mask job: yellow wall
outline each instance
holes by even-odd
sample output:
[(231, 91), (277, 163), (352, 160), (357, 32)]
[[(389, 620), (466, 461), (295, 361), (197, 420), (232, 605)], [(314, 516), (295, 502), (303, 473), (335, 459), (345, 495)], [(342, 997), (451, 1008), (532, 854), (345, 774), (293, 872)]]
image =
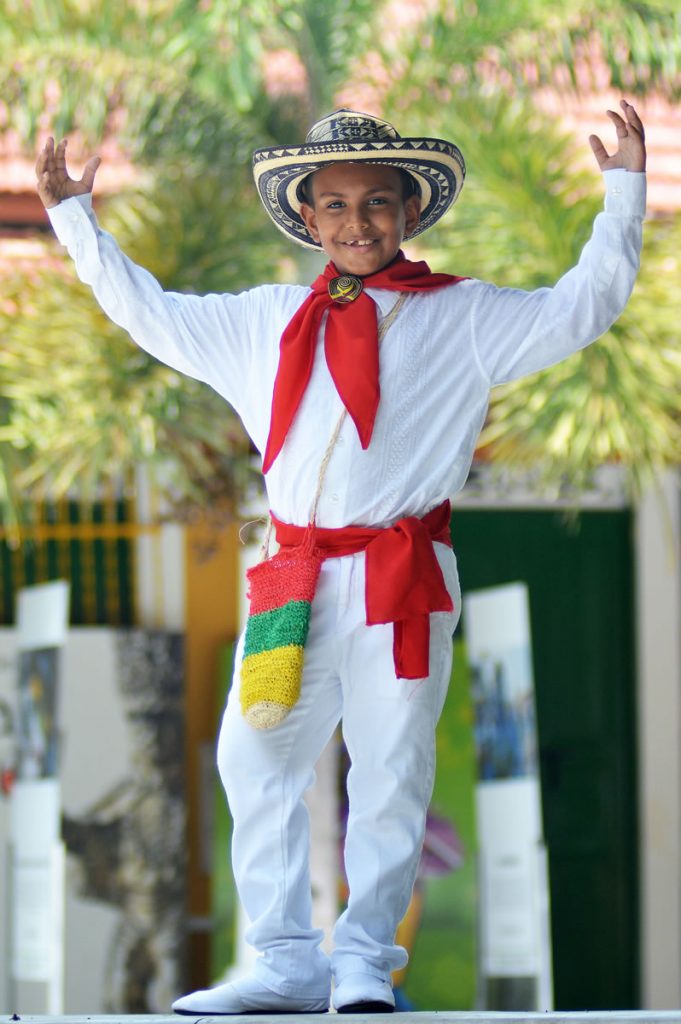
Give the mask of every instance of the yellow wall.
[[(218, 529), (208, 523), (189, 526), (186, 532), (186, 743), (188, 800), (189, 874), (189, 912), (192, 917), (210, 915), (210, 876), (205, 869), (210, 863), (210, 850), (201, 849), (202, 808), (211, 809), (216, 781), (215, 769), (211, 773), (207, 792), (201, 773), (201, 749), (214, 751), (218, 723), (217, 688), (220, 650), (238, 633), (238, 531), (235, 524)], [(191, 936), (188, 953), (188, 983), (192, 988), (208, 984), (209, 935), (198, 931)]]

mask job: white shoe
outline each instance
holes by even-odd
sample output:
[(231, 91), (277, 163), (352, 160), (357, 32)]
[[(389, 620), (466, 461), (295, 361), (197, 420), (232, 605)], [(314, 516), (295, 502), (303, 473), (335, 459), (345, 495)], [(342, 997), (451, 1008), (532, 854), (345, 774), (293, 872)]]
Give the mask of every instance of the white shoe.
[(177, 999), (172, 1005), (172, 1009), (178, 1014), (189, 1015), (217, 1015), (271, 1013), (327, 1013), (329, 1002), (328, 998), (311, 998), (303, 996), (284, 996), (268, 988), (255, 978), (249, 977), (234, 982), (222, 984), (210, 989), (199, 990)]
[(394, 1011), (395, 999), (391, 985), (387, 982), (368, 974), (362, 973), (352, 973), (343, 978), (336, 986), (333, 995), (333, 1007), (340, 1013), (390, 1013)]

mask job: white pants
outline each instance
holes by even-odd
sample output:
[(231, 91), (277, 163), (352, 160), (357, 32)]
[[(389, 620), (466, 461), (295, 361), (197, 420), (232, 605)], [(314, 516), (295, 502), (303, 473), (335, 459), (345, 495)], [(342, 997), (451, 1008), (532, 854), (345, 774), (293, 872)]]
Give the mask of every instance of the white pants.
[[(300, 700), (282, 724), (271, 731), (255, 731), (242, 717), (239, 702), (239, 675), (243, 638), (238, 645), (234, 679), (218, 742), (218, 765), (234, 822), (232, 860), (237, 890), (251, 924), (245, 938), (261, 953), (254, 972), (264, 984), (283, 995), (328, 995), (331, 970), (337, 982), (350, 973), (367, 973), (385, 981), (408, 960), (405, 950), (395, 944), (395, 932), (408, 907), (422, 845), (435, 768), (435, 727), (443, 706), (451, 670), (451, 639), (460, 611), (460, 595), (454, 553), (443, 544), (434, 545), (456, 612), (431, 614), (430, 675), (426, 680), (397, 680), (393, 667), (393, 625), (365, 625), (364, 553), (325, 560), (314, 599)], [(345, 859), (350, 900), (334, 929), (331, 962), (319, 947), (323, 933), (312, 928), (309, 870), (309, 820), (303, 793), (314, 782), (314, 766), (340, 720), (351, 763), (347, 784), (349, 804)]]

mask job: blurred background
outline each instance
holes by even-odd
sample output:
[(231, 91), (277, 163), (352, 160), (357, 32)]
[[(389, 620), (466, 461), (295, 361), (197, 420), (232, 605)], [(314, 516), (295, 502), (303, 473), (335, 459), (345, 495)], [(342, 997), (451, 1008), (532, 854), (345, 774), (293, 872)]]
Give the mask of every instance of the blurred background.
[[(681, 250), (681, 13), (676, 5), (650, 0), (508, 0), (280, 0), (122, 0), (2, 0), (0, 13), (0, 621), (11, 635), (19, 588), (59, 578), (70, 581), (73, 630), (111, 630), (102, 640), (107, 659), (123, 658), (122, 679), (157, 656), (123, 657), (127, 636), (152, 647), (172, 677), (175, 743), (183, 743), (187, 865), (169, 891), (181, 910), (183, 983), (196, 987), (215, 977), (215, 888), (214, 834), (212, 748), (230, 653), (241, 618), (238, 527), (262, 507), (254, 455), (236, 418), (213, 392), (153, 361), (103, 316), (56, 243), (34, 189), (34, 156), (48, 134), (69, 137), (69, 164), (76, 172), (93, 152), (102, 156), (94, 202), (101, 224), (171, 291), (237, 291), (264, 281), (311, 281), (319, 264), (273, 230), (251, 183), (250, 160), (254, 147), (301, 142), (313, 120), (339, 105), (370, 111), (391, 119), (401, 134), (451, 138), (464, 152), (469, 175), (455, 210), (408, 251), (440, 270), (530, 289), (552, 283), (576, 261), (603, 200), (600, 177), (587, 140), (593, 131), (614, 147), (614, 133), (604, 113), (626, 95), (646, 124), (649, 156), (649, 207), (640, 280), (624, 315), (597, 344), (544, 372), (496, 390), (470, 479), (454, 508), (453, 533), (466, 587), (530, 579), (542, 784), (552, 885), (555, 992), (559, 1008), (681, 1005), (681, 779), (680, 529), (681, 389), (679, 254)], [(152, 964), (111, 1000), (111, 1009), (155, 1010)], [(423, 988), (421, 1009), (455, 1008), (475, 998), (473, 976), (452, 990), (446, 980)], [(14, 765), (12, 697), (6, 695), (0, 766), (9, 791)], [(85, 839), (72, 819), (66, 845), (82, 857)], [(155, 667), (147, 683), (163, 708), (163, 671)], [(78, 812), (103, 832), (93, 796)], [(124, 973), (145, 961), (131, 939)], [(89, 654), (90, 685), (97, 690), (100, 656)], [(122, 906), (129, 896), (113, 885), (106, 898)], [(180, 638), (154, 645), (150, 633)], [(473, 910), (463, 923), (474, 942)], [(182, 756), (172, 742), (163, 757)]]

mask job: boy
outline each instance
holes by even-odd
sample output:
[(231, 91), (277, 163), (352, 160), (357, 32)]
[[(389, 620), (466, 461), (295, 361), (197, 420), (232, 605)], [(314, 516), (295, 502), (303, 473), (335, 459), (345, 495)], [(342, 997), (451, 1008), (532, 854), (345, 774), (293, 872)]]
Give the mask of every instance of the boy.
[[(241, 715), (237, 670), (219, 738), (218, 764), (234, 821), (233, 866), (240, 896), (251, 923), (247, 937), (260, 954), (251, 977), (187, 995), (173, 1004), (180, 1014), (326, 1011), (333, 979), (333, 1007), (342, 1012), (390, 1012), (394, 1005), (390, 975), (407, 961), (394, 935), (410, 899), (434, 775), (434, 734), (451, 671), (451, 638), (461, 609), (456, 564), (448, 536), (448, 498), (464, 484), (493, 385), (543, 368), (592, 341), (614, 322), (630, 296), (638, 264), (645, 191), (643, 127), (633, 107), (622, 101), (622, 115), (609, 111), (620, 147), (610, 156), (596, 136), (589, 141), (606, 178), (607, 204), (577, 265), (554, 286), (529, 293), (430, 273), (426, 264), (404, 261), (399, 246), (441, 217), (462, 189), (465, 165), (457, 148), (444, 140), (400, 139), (392, 126), (370, 115), (341, 109), (314, 125), (304, 144), (256, 152), (254, 175), (265, 207), (279, 229), (309, 248), (322, 249), (333, 261), (312, 287), (264, 285), (239, 295), (188, 296), (165, 293), (147, 272), (131, 264), (93, 218), (89, 201), (98, 159), (90, 160), (79, 183), (65, 172), (64, 145), (49, 140), (37, 162), (38, 188), (56, 231), (107, 314), (159, 359), (210, 384), (236, 408), (260, 452), (279, 542), (295, 546), (308, 523), (322, 460), (328, 463), (315, 517), (326, 553), (314, 598), (300, 698), (288, 717), (268, 733), (254, 730)], [(311, 927), (308, 864), (308, 822), (302, 795), (313, 779), (313, 766), (340, 719), (352, 764), (348, 777), (349, 811), (345, 857), (350, 899), (334, 930), (335, 949), (329, 960), (319, 947), (322, 935)], [(349, 412), (327, 461), (327, 444), (343, 407)], [(378, 330), (393, 315), (398, 301), (404, 303), (379, 345)]]

